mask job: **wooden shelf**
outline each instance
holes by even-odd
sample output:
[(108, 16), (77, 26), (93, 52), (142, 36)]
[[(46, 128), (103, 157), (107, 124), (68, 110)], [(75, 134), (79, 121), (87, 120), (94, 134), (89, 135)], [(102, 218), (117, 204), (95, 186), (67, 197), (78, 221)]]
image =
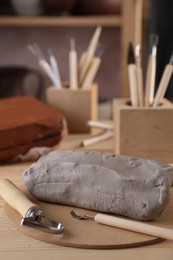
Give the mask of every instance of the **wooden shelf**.
[(95, 26), (99, 25), (104, 26), (109, 26), (119, 27), (121, 24), (121, 16), (119, 15), (114, 15), (109, 16), (67, 16), (57, 17), (53, 16), (47, 17), (49, 16), (32, 17), (24, 16), (26, 17), (20, 16), (0, 16), (0, 26)]

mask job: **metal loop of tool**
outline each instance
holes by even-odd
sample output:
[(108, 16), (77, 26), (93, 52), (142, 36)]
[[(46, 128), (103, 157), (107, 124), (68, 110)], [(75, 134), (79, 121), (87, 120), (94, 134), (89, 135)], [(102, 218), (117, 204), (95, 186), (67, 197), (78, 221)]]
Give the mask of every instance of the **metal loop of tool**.
[(70, 210), (70, 214), (74, 219), (81, 220), (92, 220), (95, 218), (93, 217), (95, 216), (86, 214), (82, 215), (78, 215), (72, 210), (71, 212)]
[(33, 208), (27, 213), (27, 217), (23, 218), (21, 221), (21, 225), (27, 226), (30, 227), (34, 227), (42, 229), (47, 232), (60, 234), (63, 232), (64, 228), (64, 226), (60, 223), (53, 220), (50, 220), (45, 217), (43, 211), (37, 208)]

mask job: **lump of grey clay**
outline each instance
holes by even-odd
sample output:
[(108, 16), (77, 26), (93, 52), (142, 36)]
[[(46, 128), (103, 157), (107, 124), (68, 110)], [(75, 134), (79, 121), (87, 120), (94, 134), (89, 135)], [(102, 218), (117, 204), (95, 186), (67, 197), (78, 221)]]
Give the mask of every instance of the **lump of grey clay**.
[(170, 190), (173, 183), (173, 167), (167, 164), (156, 161), (106, 153), (93, 151), (71, 151), (54, 151), (45, 156), (41, 157), (37, 162), (33, 164), (25, 171), (23, 176), (25, 185), (31, 194), (40, 200), (48, 202), (70, 205), (102, 212), (117, 214), (141, 220), (150, 220), (159, 217), (166, 207), (170, 198)]

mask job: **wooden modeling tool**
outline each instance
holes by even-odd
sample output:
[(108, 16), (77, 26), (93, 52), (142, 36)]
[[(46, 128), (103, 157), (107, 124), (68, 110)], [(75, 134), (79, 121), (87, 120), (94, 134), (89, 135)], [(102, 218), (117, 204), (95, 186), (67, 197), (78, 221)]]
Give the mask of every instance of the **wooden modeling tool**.
[(83, 83), (83, 81), (85, 77), (90, 65), (93, 59), (97, 46), (101, 32), (102, 29), (101, 26), (98, 26), (96, 29), (92, 38), (89, 45), (85, 59), (84, 58), (83, 63), (79, 72), (79, 85), (80, 87)]
[(159, 84), (158, 89), (156, 93), (156, 95), (154, 99), (153, 106), (154, 107), (158, 106), (161, 103), (163, 98), (165, 94), (170, 80), (172, 75), (173, 69), (173, 54), (172, 54), (169, 62), (165, 67), (164, 71)]
[(94, 56), (87, 72), (82, 85), (81, 88), (86, 89), (90, 89), (92, 84), (93, 84), (94, 79), (97, 73), (101, 63), (101, 58), (103, 54), (104, 50), (104, 47), (100, 45), (100, 44), (99, 42), (97, 46), (98, 52), (97, 56)]
[(70, 88), (71, 90), (75, 90), (78, 89), (78, 72), (77, 57), (77, 53), (75, 47), (75, 40), (73, 39), (71, 39), (70, 44), (69, 60), (69, 64), (70, 80)]
[(159, 39), (157, 34), (153, 34), (152, 36), (151, 34), (151, 53), (150, 53), (148, 62), (147, 71), (146, 83), (145, 92), (145, 106), (148, 107), (152, 105), (153, 104), (154, 96), (155, 85), (156, 71), (156, 63), (157, 47)]
[(53, 73), (59, 89), (62, 88), (62, 84), (59, 71), (58, 64), (56, 60), (54, 55), (53, 54), (51, 49), (48, 50), (50, 62)]
[(93, 145), (91, 144), (97, 143), (101, 141), (103, 141), (112, 137), (113, 135), (113, 126), (109, 124), (98, 121), (89, 120), (88, 122), (88, 126), (96, 128), (103, 130), (103, 131), (97, 134), (93, 135), (93, 136), (82, 141), (81, 145), (85, 147), (86, 146)]
[(52, 68), (46, 60), (43, 55), (39, 47), (37, 47), (39, 46), (35, 44), (31, 45), (32, 44), (28, 45), (28, 48), (29, 50), (37, 60), (38, 62), (38, 64), (44, 72), (49, 78), (51, 80), (55, 87), (60, 88), (60, 85), (58, 81), (57, 83), (57, 80), (53, 70), (52, 69)]
[(141, 65), (141, 58), (140, 49), (140, 45), (138, 45), (140, 44), (136, 45), (135, 50), (135, 54), (136, 68), (136, 72), (137, 88), (138, 102), (140, 107), (144, 106), (143, 105), (143, 75)]
[(110, 226), (123, 229), (140, 233), (158, 237), (166, 239), (173, 240), (173, 230), (170, 229), (157, 226), (155, 226), (151, 224), (145, 222), (132, 220), (125, 218), (114, 216), (103, 214), (99, 213), (94, 216), (95, 215), (78, 215), (73, 211), (70, 212), (70, 213), (72, 217), (78, 220), (88, 219), (89, 220), (95, 220), (96, 223)]

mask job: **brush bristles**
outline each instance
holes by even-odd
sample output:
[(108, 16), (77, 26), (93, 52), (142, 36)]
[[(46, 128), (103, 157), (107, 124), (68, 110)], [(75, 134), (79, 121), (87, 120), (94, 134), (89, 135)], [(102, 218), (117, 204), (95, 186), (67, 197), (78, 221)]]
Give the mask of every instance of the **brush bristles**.
[(169, 64), (172, 64), (173, 66), (173, 52), (172, 52), (169, 62)]
[(129, 42), (128, 53), (128, 58), (127, 63), (130, 64), (134, 64), (135, 63), (134, 52), (133, 46), (131, 42)]

